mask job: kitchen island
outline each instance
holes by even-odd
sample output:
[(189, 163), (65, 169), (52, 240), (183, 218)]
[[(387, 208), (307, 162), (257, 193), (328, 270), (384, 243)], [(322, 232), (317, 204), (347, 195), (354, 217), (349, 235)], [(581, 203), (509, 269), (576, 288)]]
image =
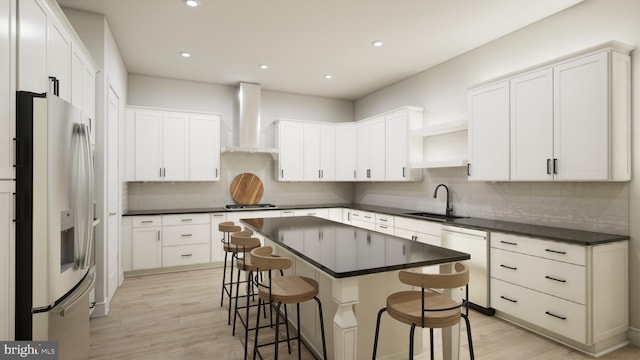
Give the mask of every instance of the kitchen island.
[[(450, 271), (450, 263), (470, 259), (469, 254), (405, 239), (315, 217), (296, 217), (242, 219), (241, 221), (263, 237), (266, 244), (274, 247), (276, 254), (291, 258), (293, 263), (289, 273), (313, 278), (321, 284), (319, 297), (323, 304), (325, 324), (333, 323), (333, 328), (326, 325), (328, 358), (343, 359), (363, 359), (371, 357), (374, 330), (377, 311), (384, 306), (388, 294), (410, 288), (399, 282), (397, 275), (399, 270), (440, 265), (440, 271)], [(379, 351), (380, 356), (397, 356), (408, 353), (408, 339), (409, 327), (385, 316), (382, 324)], [(320, 349), (319, 322), (312, 303), (301, 305), (303, 338), (311, 348)], [(446, 359), (458, 359), (459, 326), (443, 331), (443, 347)], [(416, 336), (417, 353), (421, 350), (421, 337), (419, 332)]]

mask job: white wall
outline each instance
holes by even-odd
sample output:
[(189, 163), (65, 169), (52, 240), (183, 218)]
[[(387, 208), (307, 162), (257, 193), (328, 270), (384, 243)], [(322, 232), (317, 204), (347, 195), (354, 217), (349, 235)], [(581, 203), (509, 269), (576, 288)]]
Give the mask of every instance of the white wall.
[[(424, 106), (427, 121), (445, 118), (454, 119), (466, 110), (466, 89), (476, 84), (577, 51), (612, 40), (617, 40), (636, 47), (632, 57), (632, 109), (640, 109), (640, 70), (640, 58), (637, 53), (640, 46), (640, 2), (636, 0), (586, 0), (578, 5), (403, 81), (399, 82), (356, 101), (354, 114), (357, 119), (404, 105)], [(390, 205), (415, 209), (444, 212), (443, 198), (432, 199), (433, 190), (438, 183), (447, 183), (453, 191), (453, 204), (456, 213), (471, 216), (631, 235), (630, 251), (631, 293), (630, 304), (640, 304), (640, 224), (637, 220), (640, 216), (640, 172), (640, 146), (634, 146), (633, 162), (634, 180), (628, 183), (503, 183), (467, 182), (466, 169), (459, 168), (427, 170), (423, 182), (409, 185), (395, 184), (356, 184), (356, 202), (378, 205)], [(630, 321), (634, 328), (630, 336), (636, 344), (640, 344), (640, 307), (633, 305), (630, 310)], [(633, 125), (633, 140), (640, 140), (640, 129)], [(640, 113), (634, 110), (632, 124), (640, 123)]]
[[(270, 155), (256, 154), (222, 153), (221, 158), (221, 178), (220, 182), (172, 183), (134, 182), (128, 183), (127, 189), (128, 209), (133, 210), (170, 208), (219, 207), (233, 202), (229, 193), (230, 183), (235, 176), (243, 172), (252, 172), (260, 177), (265, 187), (264, 195), (261, 201), (283, 205), (288, 204), (308, 204), (351, 203), (353, 199), (353, 183), (285, 183), (274, 181), (273, 161)], [(221, 113), (221, 146), (237, 145), (237, 86), (228, 86), (131, 74), (128, 79), (128, 105)], [(261, 123), (260, 146), (265, 147), (275, 147), (273, 121), (279, 118), (336, 122), (353, 121), (353, 105), (351, 101), (276, 92), (263, 89), (261, 95)]]

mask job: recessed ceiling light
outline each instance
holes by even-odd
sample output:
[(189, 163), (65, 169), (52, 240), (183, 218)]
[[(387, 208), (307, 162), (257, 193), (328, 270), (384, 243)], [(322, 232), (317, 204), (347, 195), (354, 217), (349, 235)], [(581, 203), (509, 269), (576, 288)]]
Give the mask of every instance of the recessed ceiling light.
[(377, 41), (372, 42), (372, 45), (375, 47), (381, 47), (383, 44), (383, 42), (379, 40), (375, 40)]
[(325, 77), (323, 78), (327, 79), (331, 79), (334, 77), (330, 74), (327, 74), (323, 76)]
[(264, 70), (269, 68), (269, 66), (265, 64), (261, 64), (260, 66), (259, 64), (259, 68)]
[(185, 0), (185, 4), (191, 7), (195, 7), (199, 6), (199, 1), (195, 0)]
[(186, 52), (182, 52), (179, 54), (183, 57), (188, 58), (192, 55), (190, 53)]

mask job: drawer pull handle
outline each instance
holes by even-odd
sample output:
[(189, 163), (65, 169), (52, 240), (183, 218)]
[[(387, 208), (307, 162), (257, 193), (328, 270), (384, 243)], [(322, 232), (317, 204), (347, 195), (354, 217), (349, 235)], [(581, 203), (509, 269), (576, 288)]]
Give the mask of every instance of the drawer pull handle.
[(548, 311), (547, 311), (544, 313), (548, 315), (562, 320), (566, 320), (566, 317), (554, 314)]
[(517, 303), (517, 300), (509, 298), (504, 296), (500, 296), (500, 298), (501, 298), (508, 301), (513, 303)]
[(194, 235), (190, 234), (182, 234), (181, 237), (191, 237)]
[(549, 276), (545, 276), (545, 278), (551, 280), (563, 283), (566, 283), (566, 280), (560, 279), (553, 277)]
[(363, 216), (367, 219), (371, 219), (373, 217), (369, 216)]
[(383, 225), (379, 225), (380, 228), (384, 229), (388, 229), (388, 227)]
[(507, 244), (507, 245), (511, 245), (515, 246), (518, 245), (518, 244), (514, 242), (510, 242), (501, 240), (500, 243)]
[(144, 220), (140, 222), (144, 224), (150, 223), (153, 223), (153, 220)]
[(214, 217), (222, 217), (225, 215), (223, 214), (213, 214)]
[(549, 249), (545, 249), (546, 252), (549, 252), (557, 254), (565, 255), (566, 253), (565, 251), (561, 251)]
[(190, 257), (193, 255), (191, 254), (182, 254), (181, 257)]
[(194, 219), (188, 218), (186, 219), (181, 219), (182, 222), (189, 222), (193, 220)]
[(386, 222), (387, 220), (388, 219), (381, 218), (380, 221)]
[(500, 266), (507, 269), (512, 270), (517, 270), (517, 267), (512, 267), (507, 265), (501, 264)]

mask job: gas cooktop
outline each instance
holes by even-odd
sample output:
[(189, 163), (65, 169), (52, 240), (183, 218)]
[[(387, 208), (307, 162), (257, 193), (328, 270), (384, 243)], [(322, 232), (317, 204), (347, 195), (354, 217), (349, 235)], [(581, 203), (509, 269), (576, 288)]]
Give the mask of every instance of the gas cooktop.
[(250, 210), (269, 209), (276, 209), (277, 207), (276, 205), (270, 204), (229, 204), (224, 207), (228, 210)]

